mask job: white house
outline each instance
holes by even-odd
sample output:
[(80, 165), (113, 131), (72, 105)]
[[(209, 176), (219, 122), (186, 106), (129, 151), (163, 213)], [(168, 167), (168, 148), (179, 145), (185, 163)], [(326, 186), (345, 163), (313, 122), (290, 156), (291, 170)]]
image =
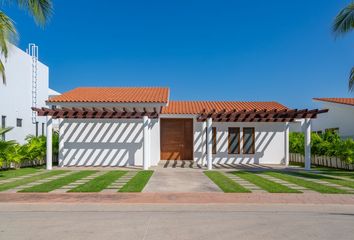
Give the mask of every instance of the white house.
[[(307, 167), (309, 169), (311, 120), (327, 110), (292, 110), (277, 102), (226, 102), (204, 101), (169, 101), (169, 88), (131, 88), (77, 88), (58, 96), (50, 98), (47, 103), (51, 108), (32, 108), (37, 111), (39, 116), (47, 116), (47, 132), (51, 135), (53, 119), (60, 119), (59, 134), (60, 138), (59, 149), (59, 166), (125, 166), (130, 165), (141, 166), (145, 169), (157, 165), (159, 161), (168, 160), (194, 160), (197, 164), (206, 165), (211, 170), (213, 163), (232, 164), (241, 163), (276, 164), (288, 164), (289, 158), (289, 123), (299, 119), (305, 119), (303, 128), (305, 133)], [(51, 170), (51, 138), (47, 138), (47, 168)]]
[(2, 139), (11, 140), (15, 140), (20, 143), (23, 143), (27, 135), (45, 135), (45, 118), (36, 116), (36, 112), (31, 111), (31, 107), (42, 106), (44, 105), (49, 96), (58, 95), (58, 93), (48, 88), (49, 74), (49, 68), (38, 60), (38, 47), (32, 44), (29, 47), (28, 52), (25, 52), (10, 43), (9, 58), (5, 61), (2, 57), (2, 62), (4, 63), (6, 75), (6, 81), (5, 85), (1, 79), (0, 84), (0, 107), (1, 127), (13, 127), (14, 129), (2, 137)]
[(329, 109), (328, 113), (320, 115), (317, 119), (313, 121), (313, 130), (319, 132), (330, 131), (334, 131), (338, 132), (341, 137), (346, 138), (350, 137), (354, 139), (354, 98), (314, 98), (314, 102), (315, 101), (321, 104), (324, 108)]

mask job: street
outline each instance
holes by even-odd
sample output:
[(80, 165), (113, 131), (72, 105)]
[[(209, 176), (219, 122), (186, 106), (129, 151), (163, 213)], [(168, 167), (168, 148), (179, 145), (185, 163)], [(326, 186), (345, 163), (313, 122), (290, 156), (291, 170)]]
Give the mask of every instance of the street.
[(106, 204), (54, 203), (29, 204), (23, 203), (0, 203), (0, 239), (13, 240), (33, 239), (40, 240), (73, 239), (77, 240), (104, 239), (240, 239), (339, 239), (353, 239), (354, 205), (349, 205), (269, 204), (202, 204), (198, 205), (188, 204), (179, 205), (167, 204)]

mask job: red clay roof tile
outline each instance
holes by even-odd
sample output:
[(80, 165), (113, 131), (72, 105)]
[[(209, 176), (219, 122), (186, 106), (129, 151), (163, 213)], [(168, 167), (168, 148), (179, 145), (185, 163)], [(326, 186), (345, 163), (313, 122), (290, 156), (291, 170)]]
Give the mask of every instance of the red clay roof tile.
[(80, 87), (64, 93), (58, 96), (54, 96), (48, 100), (49, 103), (62, 102), (86, 102), (119, 103), (167, 103), (169, 95), (169, 88), (153, 87)]
[(354, 98), (314, 98), (312, 99), (322, 101), (335, 103), (349, 105), (354, 106)]

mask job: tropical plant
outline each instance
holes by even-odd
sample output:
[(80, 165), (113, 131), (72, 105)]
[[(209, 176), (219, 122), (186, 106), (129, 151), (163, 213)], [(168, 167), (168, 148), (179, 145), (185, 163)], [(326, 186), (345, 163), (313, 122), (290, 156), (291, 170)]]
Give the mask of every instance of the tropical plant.
[(37, 137), (32, 135), (30, 135), (26, 137), (27, 144), (23, 145), (23, 151), (25, 156), (27, 160), (33, 161), (34, 164), (38, 164), (38, 160), (39, 161), (44, 159), (46, 155), (46, 138), (45, 136), (41, 136)]
[[(16, 145), (16, 142), (14, 141), (10, 141), (0, 140), (0, 166), (7, 162), (7, 154), (14, 145)], [(0, 135), (4, 134), (12, 130), (12, 128), (0, 128)]]
[[(5, 6), (3, 5), (8, 4), (15, 3), (22, 9), (26, 11), (31, 15), (32, 15), (36, 23), (41, 26), (44, 26), (49, 19), (52, 13), (53, 9), (52, 0), (0, 0), (0, 6)], [(8, 54), (8, 42), (15, 42), (18, 36), (13, 20), (7, 16), (4, 12), (0, 10), (0, 52), (4, 57), (6, 61)], [(0, 73), (2, 77), (4, 85), (6, 83), (6, 79), (5, 68), (3, 63), (0, 58)]]
[[(345, 34), (353, 30), (354, 28), (354, 2), (352, 2), (339, 12), (339, 13), (335, 18), (333, 25), (333, 31), (335, 34), (337, 36)], [(352, 91), (354, 90), (354, 67), (353, 67), (350, 72), (349, 77), (349, 90)]]

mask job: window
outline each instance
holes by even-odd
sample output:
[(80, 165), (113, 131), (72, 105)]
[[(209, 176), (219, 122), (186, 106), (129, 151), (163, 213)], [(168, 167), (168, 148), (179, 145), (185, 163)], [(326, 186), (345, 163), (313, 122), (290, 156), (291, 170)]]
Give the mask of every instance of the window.
[(255, 152), (255, 129), (253, 128), (243, 128), (243, 154), (254, 154)]
[(240, 154), (240, 128), (229, 128), (228, 131), (228, 153), (231, 154)]
[(216, 127), (212, 127), (212, 154), (216, 154), (217, 148), (216, 133), (217, 133), (216, 131)]
[(18, 118), (16, 120), (16, 126), (18, 127), (22, 127), (22, 119)]
[(42, 136), (46, 135), (45, 134), (45, 123), (42, 123)]
[[(5, 128), (6, 126), (6, 116), (2, 116), (1, 119), (1, 128)], [(5, 134), (4, 132), (1, 136), (2, 140), (5, 141), (6, 139)]]

